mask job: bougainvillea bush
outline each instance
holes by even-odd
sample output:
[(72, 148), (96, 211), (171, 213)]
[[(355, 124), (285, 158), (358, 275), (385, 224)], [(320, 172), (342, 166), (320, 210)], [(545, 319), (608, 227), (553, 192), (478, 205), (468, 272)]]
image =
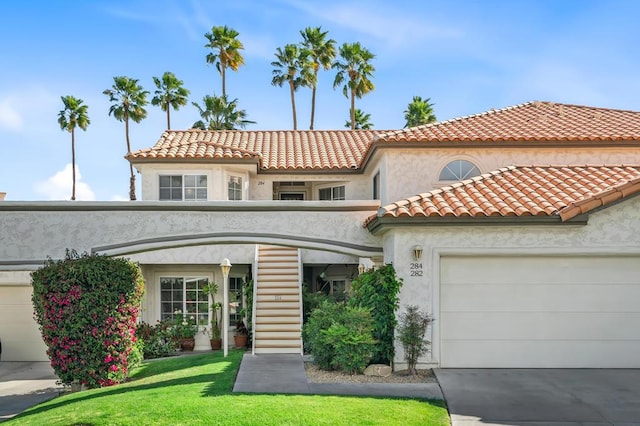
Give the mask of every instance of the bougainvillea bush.
[(124, 381), (128, 376), (129, 370), (128, 359), (136, 340), (135, 331), (144, 284), (141, 272), (137, 265), (123, 258), (113, 258), (97, 255), (79, 254), (68, 250), (64, 259), (57, 261), (49, 259), (42, 268), (32, 273), (34, 316), (39, 325), (53, 369), (64, 385), (81, 384), (89, 388), (114, 385)]

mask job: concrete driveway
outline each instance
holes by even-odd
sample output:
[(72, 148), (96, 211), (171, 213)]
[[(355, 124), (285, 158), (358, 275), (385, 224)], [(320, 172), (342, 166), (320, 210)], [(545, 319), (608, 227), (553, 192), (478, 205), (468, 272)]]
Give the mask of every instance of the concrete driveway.
[(436, 374), (449, 408), (453, 426), (489, 425), (546, 425), (550, 424), (567, 425), (640, 425), (640, 369), (436, 369)]
[(1, 361), (0, 366), (0, 422), (9, 419), (30, 407), (57, 396), (62, 389), (56, 383), (57, 377), (50, 366), (49, 362), (15, 362)]

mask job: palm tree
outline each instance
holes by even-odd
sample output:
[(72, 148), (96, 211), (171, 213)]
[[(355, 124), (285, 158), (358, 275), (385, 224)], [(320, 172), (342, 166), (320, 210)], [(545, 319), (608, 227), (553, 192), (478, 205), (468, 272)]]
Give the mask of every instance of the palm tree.
[(192, 127), (204, 130), (234, 130), (240, 128), (244, 128), (249, 124), (254, 124), (255, 122), (246, 119), (246, 111), (237, 109), (237, 98), (228, 103), (226, 96), (211, 96), (207, 95), (203, 97), (203, 107), (195, 102), (191, 103), (197, 108), (202, 119), (194, 123)]
[(346, 128), (350, 128), (353, 130), (359, 129), (368, 130), (372, 128), (374, 124), (370, 122), (371, 114), (365, 113), (360, 109), (358, 107), (355, 111), (355, 124), (356, 125), (352, 126), (351, 121), (346, 121), (345, 126)]
[(430, 103), (430, 97), (424, 100), (419, 96), (414, 96), (412, 101), (404, 112), (404, 116), (406, 120), (405, 128), (418, 126), (420, 125), (432, 123), (437, 121), (433, 108), (434, 104)]
[(345, 42), (339, 49), (340, 59), (335, 62), (332, 67), (339, 70), (334, 80), (334, 89), (344, 83), (343, 90), (344, 96), (351, 99), (351, 105), (350, 109), (352, 130), (355, 129), (355, 97), (360, 98), (375, 89), (375, 87), (371, 80), (375, 68), (369, 63), (375, 56), (368, 50), (362, 47), (359, 42), (349, 44)]
[(295, 99), (295, 92), (300, 86), (304, 86), (310, 84), (310, 78), (312, 78), (310, 63), (308, 60), (308, 52), (304, 49), (300, 49), (296, 44), (288, 44), (281, 48), (277, 48), (275, 55), (278, 60), (271, 62), (271, 66), (277, 67), (273, 71), (272, 85), (281, 87), (286, 81), (289, 85), (293, 117), (293, 129), (297, 131), (297, 121)]
[(311, 108), (310, 131), (314, 129), (315, 110), (316, 100), (316, 92), (318, 73), (321, 66), (325, 71), (330, 69), (336, 56), (335, 40), (331, 39), (326, 39), (328, 31), (322, 32), (320, 27), (308, 27), (299, 32), (303, 38), (302, 47), (309, 52), (309, 57), (313, 71), (313, 77), (311, 80), (312, 93)]
[[(127, 153), (131, 153), (131, 148), (129, 134), (129, 121), (130, 119), (137, 123), (146, 118), (147, 112), (144, 107), (148, 103), (146, 97), (149, 92), (144, 90), (138, 83), (138, 79), (132, 79), (125, 76), (118, 76), (113, 78), (114, 82), (111, 89), (104, 90), (103, 93), (109, 97), (112, 104), (109, 110), (109, 115), (113, 115), (118, 121), (124, 121), (127, 147)], [(132, 164), (130, 162), (130, 200), (136, 200), (135, 187), (135, 177)]]
[(151, 101), (152, 105), (161, 107), (162, 111), (166, 111), (167, 117), (167, 129), (170, 129), (170, 109), (178, 110), (180, 106), (183, 106), (187, 104), (188, 96), (190, 92), (182, 86), (184, 81), (178, 79), (172, 72), (165, 72), (161, 79), (157, 77), (153, 77), (153, 80), (157, 88), (155, 95)]
[(213, 26), (210, 34), (206, 32), (205, 37), (209, 42), (204, 46), (214, 50), (206, 55), (206, 61), (209, 65), (214, 63), (222, 78), (222, 96), (226, 97), (226, 69), (230, 68), (236, 72), (240, 66), (244, 65), (244, 58), (239, 51), (244, 49), (243, 44), (236, 38), (240, 35), (237, 31), (226, 26)]
[(58, 113), (58, 122), (62, 130), (65, 130), (71, 133), (72, 151), (72, 191), (71, 200), (75, 200), (76, 190), (75, 155), (75, 128), (78, 127), (85, 131), (90, 122), (87, 112), (88, 106), (83, 104), (83, 100), (70, 96), (63, 96), (61, 99), (65, 108)]

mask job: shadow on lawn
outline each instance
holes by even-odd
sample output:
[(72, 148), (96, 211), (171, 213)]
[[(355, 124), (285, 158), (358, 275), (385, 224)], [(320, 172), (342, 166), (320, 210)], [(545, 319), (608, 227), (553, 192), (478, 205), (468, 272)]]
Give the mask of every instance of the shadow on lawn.
[[(169, 360), (165, 367), (154, 362), (144, 364), (129, 382), (111, 387), (104, 388), (99, 392), (86, 391), (73, 395), (77, 397), (62, 400), (56, 398), (43, 405), (34, 408), (25, 413), (20, 414), (19, 417), (26, 417), (78, 402), (109, 396), (129, 393), (135, 399), (135, 392), (180, 385), (188, 385), (202, 383), (208, 384), (201, 393), (202, 397), (219, 395), (231, 393), (240, 362), (234, 362), (235, 358), (229, 360), (219, 356), (199, 355)], [(136, 383), (155, 375), (171, 372), (175, 372), (186, 369), (211, 364), (216, 364), (222, 362), (230, 364), (217, 372), (176, 378), (149, 383)]]

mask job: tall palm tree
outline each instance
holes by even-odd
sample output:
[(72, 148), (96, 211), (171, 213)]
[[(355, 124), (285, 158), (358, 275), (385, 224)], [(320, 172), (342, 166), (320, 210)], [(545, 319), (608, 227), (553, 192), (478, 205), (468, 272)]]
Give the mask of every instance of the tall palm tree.
[(71, 200), (75, 200), (76, 196), (75, 147), (75, 128), (78, 127), (85, 131), (90, 122), (87, 112), (88, 106), (83, 104), (83, 100), (70, 96), (63, 96), (61, 99), (65, 108), (58, 113), (58, 122), (62, 130), (65, 130), (71, 133), (72, 149), (72, 191)]
[(225, 96), (211, 96), (207, 95), (203, 97), (203, 107), (195, 102), (191, 103), (197, 108), (202, 119), (194, 123), (192, 127), (204, 130), (234, 130), (240, 128), (244, 128), (249, 124), (254, 124), (255, 122), (246, 119), (247, 114), (245, 110), (239, 110), (237, 107), (237, 98), (229, 102)]
[[(148, 103), (146, 97), (149, 92), (144, 90), (138, 83), (138, 79), (132, 79), (125, 76), (118, 76), (113, 78), (114, 82), (111, 89), (104, 90), (103, 93), (109, 97), (112, 104), (109, 110), (109, 115), (113, 115), (118, 121), (124, 121), (127, 147), (127, 153), (131, 153), (131, 148), (129, 134), (129, 119), (137, 123), (146, 118), (147, 112), (144, 107)], [(130, 162), (130, 200), (136, 200), (135, 187), (135, 177), (132, 164)]]
[(331, 66), (339, 71), (334, 80), (334, 89), (344, 83), (343, 90), (344, 96), (351, 99), (351, 125), (353, 130), (356, 123), (355, 116), (355, 98), (360, 98), (376, 88), (371, 80), (375, 69), (370, 62), (375, 56), (368, 50), (362, 47), (359, 42), (354, 43), (345, 43), (340, 47), (339, 52), (340, 58)]
[(424, 100), (419, 96), (414, 96), (412, 102), (409, 103), (407, 108), (404, 112), (404, 116), (406, 120), (405, 128), (418, 126), (435, 122), (437, 120), (433, 110), (434, 104), (430, 103), (430, 97)]
[(346, 128), (350, 128), (353, 130), (360, 129), (367, 130), (371, 129), (374, 125), (370, 120), (372, 115), (365, 113), (360, 109), (358, 107), (355, 111), (355, 125), (352, 126), (352, 121), (346, 121), (345, 126)]
[(167, 129), (170, 129), (170, 109), (178, 110), (180, 106), (186, 105), (190, 91), (183, 87), (183, 81), (178, 79), (172, 72), (165, 72), (161, 79), (157, 77), (152, 77), (157, 89), (151, 101), (152, 105), (161, 107), (162, 111), (166, 111), (167, 117)]
[(244, 48), (242, 43), (236, 38), (240, 35), (237, 31), (226, 26), (214, 26), (210, 33), (206, 33), (205, 37), (209, 42), (204, 46), (213, 50), (206, 57), (206, 63), (215, 65), (222, 78), (222, 96), (226, 97), (226, 69), (230, 68), (235, 71), (238, 71), (239, 67), (244, 65), (244, 59), (240, 52)]
[(321, 32), (321, 27), (308, 27), (299, 32), (303, 38), (302, 47), (308, 51), (314, 76), (311, 80), (312, 93), (311, 108), (310, 130), (314, 129), (315, 110), (316, 100), (316, 92), (319, 68), (322, 67), (325, 71), (330, 69), (336, 56), (335, 40), (331, 39), (326, 39), (328, 31)]
[(277, 48), (275, 55), (278, 60), (271, 62), (272, 66), (276, 67), (273, 71), (272, 85), (281, 87), (285, 82), (289, 85), (293, 119), (293, 129), (297, 131), (297, 120), (295, 100), (295, 91), (301, 86), (309, 85), (312, 77), (310, 62), (308, 60), (308, 52), (294, 44), (287, 44), (283, 48)]

